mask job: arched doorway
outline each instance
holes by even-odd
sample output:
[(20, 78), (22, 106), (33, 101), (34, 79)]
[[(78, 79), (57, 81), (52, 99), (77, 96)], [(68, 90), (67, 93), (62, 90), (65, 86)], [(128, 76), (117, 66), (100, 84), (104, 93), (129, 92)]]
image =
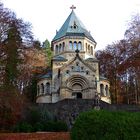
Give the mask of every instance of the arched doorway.
[(68, 79), (67, 79), (66, 83), (68, 88), (71, 89), (72, 94), (71, 92), (72, 98), (78, 99), (83, 98), (85, 98), (84, 94), (84, 90), (88, 88), (89, 87), (89, 83), (87, 79), (84, 77), (80, 75), (74, 75), (72, 76)]
[(77, 100), (78, 99), (82, 99), (82, 93), (81, 92), (77, 92), (76, 95)]
[(75, 99), (82, 99), (82, 92), (73, 92), (72, 95)]
[(73, 91), (72, 95), (77, 99), (82, 98), (82, 92), (81, 94), (82, 86), (78, 83), (76, 83), (72, 85), (72, 89)]

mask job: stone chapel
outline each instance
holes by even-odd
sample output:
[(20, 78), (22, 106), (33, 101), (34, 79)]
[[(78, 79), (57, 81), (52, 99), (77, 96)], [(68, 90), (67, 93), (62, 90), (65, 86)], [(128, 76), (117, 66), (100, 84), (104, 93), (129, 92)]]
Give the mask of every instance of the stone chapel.
[(60, 29), (56, 34), (52, 40), (51, 45), (53, 52), (52, 65), (51, 69), (46, 74), (38, 76), (37, 90), (37, 94), (36, 103), (55, 103), (65, 99), (79, 99), (77, 98), (86, 99), (93, 99), (98, 96), (103, 102), (111, 103), (110, 95), (109, 91), (110, 85), (108, 80), (104, 77), (100, 76), (99, 71), (99, 61), (96, 59), (95, 54), (96, 42), (90, 33), (76, 15), (74, 9), (76, 8), (73, 6), (71, 7), (72, 11)]

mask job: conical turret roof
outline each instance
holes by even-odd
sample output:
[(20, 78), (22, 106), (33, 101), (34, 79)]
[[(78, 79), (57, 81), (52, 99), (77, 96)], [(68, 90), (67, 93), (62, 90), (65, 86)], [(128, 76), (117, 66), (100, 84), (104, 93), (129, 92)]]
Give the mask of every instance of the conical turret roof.
[(53, 39), (53, 41), (54, 41), (63, 37), (68, 36), (82, 36), (86, 37), (92, 41), (96, 43), (92, 36), (91, 37), (90, 31), (89, 33), (83, 24), (78, 18), (75, 13), (73, 9), (72, 11), (62, 26), (59, 31), (58, 31)]

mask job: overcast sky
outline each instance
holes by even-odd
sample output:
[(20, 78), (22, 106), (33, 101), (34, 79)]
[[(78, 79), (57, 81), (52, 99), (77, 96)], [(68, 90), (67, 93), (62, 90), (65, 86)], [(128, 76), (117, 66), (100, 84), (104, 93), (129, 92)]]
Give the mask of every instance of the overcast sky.
[(94, 39), (96, 40), (97, 44), (97, 49), (101, 49), (115, 41), (122, 39), (125, 31), (127, 27), (127, 23), (131, 18), (131, 16), (137, 14), (135, 13), (140, 13), (140, 0), (1, 0), (4, 4), (4, 6), (9, 8), (14, 11), (17, 15), (17, 17), (22, 18), (25, 20), (23, 21), (28, 21), (32, 24), (33, 28), (33, 32), (35, 36), (35, 38), (40, 40), (42, 43), (47, 38), (50, 42), (56, 34), (56, 30), (59, 30), (62, 25), (71, 12), (71, 9), (69, 8), (72, 4), (76, 6), (75, 12), (76, 14), (83, 23), (87, 29), (88, 30), (90, 31)]

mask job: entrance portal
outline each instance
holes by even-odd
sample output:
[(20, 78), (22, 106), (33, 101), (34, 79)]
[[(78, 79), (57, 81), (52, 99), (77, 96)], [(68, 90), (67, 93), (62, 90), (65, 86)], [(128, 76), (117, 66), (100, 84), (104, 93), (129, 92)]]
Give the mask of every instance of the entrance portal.
[(82, 97), (82, 93), (80, 92), (76, 92), (78, 93), (74, 93), (76, 94), (76, 98), (79, 99), (83, 98)]

